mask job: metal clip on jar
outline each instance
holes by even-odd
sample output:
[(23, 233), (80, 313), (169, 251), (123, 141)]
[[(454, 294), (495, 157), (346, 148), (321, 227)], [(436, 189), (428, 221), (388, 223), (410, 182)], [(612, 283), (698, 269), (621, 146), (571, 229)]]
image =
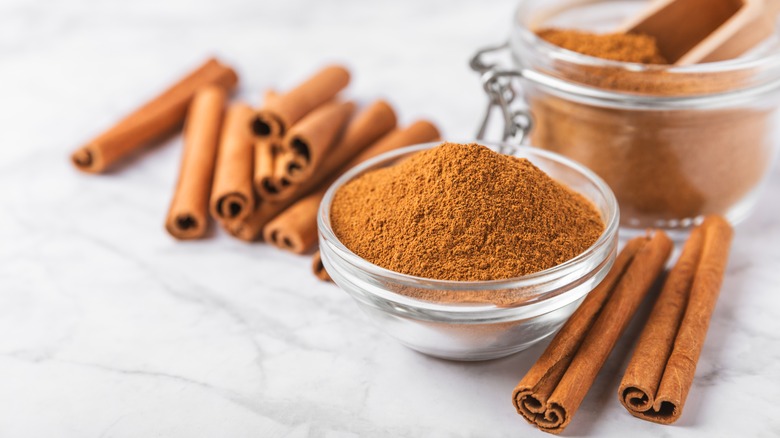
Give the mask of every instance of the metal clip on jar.
[[(777, 117), (780, 106), (780, 39), (777, 34), (746, 55), (734, 60), (686, 66), (633, 64), (600, 59), (562, 49), (539, 38), (533, 30), (550, 27), (602, 32), (616, 28), (647, 5), (648, 1), (602, 0), (598, 1), (558, 0), (521, 0), (508, 43), (479, 51), (471, 61), (471, 68), (480, 73), (490, 104), (477, 138), (484, 138), (491, 113), (498, 107), (504, 124), (502, 139), (527, 142), (536, 147), (563, 154), (591, 168), (611, 186), (619, 201), (623, 229), (659, 227), (681, 236), (705, 214), (722, 214), (735, 224), (745, 218), (754, 207), (780, 143)], [(510, 68), (486, 62), (493, 54), (509, 51), (514, 65)], [(521, 95), (527, 109), (512, 110), (516, 97)]]

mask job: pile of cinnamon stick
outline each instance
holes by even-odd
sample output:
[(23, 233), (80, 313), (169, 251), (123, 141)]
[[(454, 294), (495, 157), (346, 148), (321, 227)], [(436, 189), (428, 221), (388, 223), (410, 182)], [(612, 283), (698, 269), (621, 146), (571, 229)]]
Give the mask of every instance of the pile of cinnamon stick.
[[(693, 230), (678, 260), (668, 275), (635, 348), (617, 392), (620, 403), (635, 417), (662, 424), (671, 424), (680, 418), (694, 375), (726, 267), (733, 230), (725, 219), (711, 215)], [(671, 240), (660, 230), (651, 235), (630, 240), (619, 255), (612, 269), (600, 285), (589, 294), (514, 390), (512, 398), (516, 410), (530, 423), (544, 431), (559, 434), (567, 427), (595, 380), (598, 373), (639, 306), (664, 269), (673, 247)]]
[[(206, 236), (212, 218), (230, 234), (245, 241), (264, 240), (282, 249), (300, 254), (312, 253), (317, 245), (316, 217), (319, 204), (330, 184), (347, 170), (372, 157), (400, 147), (439, 140), (439, 131), (431, 122), (420, 120), (404, 128), (398, 128), (396, 114), (387, 102), (380, 99), (358, 110), (354, 102), (344, 100), (338, 95), (350, 82), (350, 73), (342, 66), (327, 66), (286, 93), (266, 92), (263, 105), (257, 110), (245, 102), (227, 102), (238, 81), (238, 76), (232, 68), (214, 59), (210, 59), (162, 93), (73, 153), (71, 159), (78, 169), (91, 173), (102, 173), (129, 156), (183, 127), (184, 145), (178, 181), (165, 223), (166, 230), (176, 239), (198, 239)], [(313, 262), (314, 273), (321, 279), (329, 280), (316, 251)]]

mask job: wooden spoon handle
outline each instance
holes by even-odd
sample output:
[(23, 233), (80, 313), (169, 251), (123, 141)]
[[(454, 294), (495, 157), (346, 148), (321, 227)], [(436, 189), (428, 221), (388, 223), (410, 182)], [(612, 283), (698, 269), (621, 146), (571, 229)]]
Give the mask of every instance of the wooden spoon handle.
[(780, 15), (780, 0), (765, 0), (765, 13), (767, 17), (773, 21), (775, 21), (778, 15)]

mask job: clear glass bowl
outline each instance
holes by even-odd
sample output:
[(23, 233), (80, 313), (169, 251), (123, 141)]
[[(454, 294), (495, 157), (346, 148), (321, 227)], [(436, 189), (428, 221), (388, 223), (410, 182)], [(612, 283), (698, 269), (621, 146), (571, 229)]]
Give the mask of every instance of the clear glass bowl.
[(553, 334), (575, 310), (584, 298), (605, 276), (614, 262), (617, 250), (619, 215), (616, 199), (608, 186), (591, 171), (576, 163), (559, 155), (533, 148), (481, 143), (494, 150), (514, 156), (526, 158), (555, 179), (577, 191), (590, 200), (599, 210), (606, 225), (604, 233), (588, 250), (568, 262), (535, 274), (512, 279), (478, 282), (466, 282), (435, 280), (411, 276), (384, 269), (359, 257), (341, 243), (331, 229), (330, 208), (335, 192), (344, 184), (367, 171), (391, 165), (401, 159), (439, 144), (431, 143), (405, 148), (379, 156), (348, 171), (330, 187), (321, 204), (318, 214), (319, 240), (322, 260), (332, 280), (350, 295), (375, 324), (408, 347), (435, 357), (456, 360), (487, 360), (516, 353)]
[(734, 60), (688, 65), (646, 65), (605, 60), (584, 55), (549, 44), (534, 34), (536, 30), (547, 28), (576, 29), (599, 33), (614, 31), (649, 5), (652, 0), (521, 0), (516, 15), (509, 43), (515, 70), (522, 74), (522, 94), (534, 119), (531, 142), (534, 146), (562, 154), (583, 164), (603, 178), (617, 195), (623, 227), (640, 231), (648, 227), (664, 228), (679, 238), (705, 214), (721, 214), (734, 223), (746, 218), (756, 203), (780, 144), (778, 116), (780, 107), (780, 38), (777, 33), (750, 52)]

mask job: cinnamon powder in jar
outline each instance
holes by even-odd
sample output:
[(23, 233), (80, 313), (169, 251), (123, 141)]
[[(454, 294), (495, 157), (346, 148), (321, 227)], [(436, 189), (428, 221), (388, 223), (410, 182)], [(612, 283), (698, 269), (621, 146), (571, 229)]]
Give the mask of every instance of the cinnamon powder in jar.
[(578, 31), (553, 29), (544, 29), (538, 32), (538, 36), (550, 43), (566, 49), (591, 56), (618, 61), (648, 64), (668, 64), (667, 60), (662, 56), (654, 38), (648, 35), (638, 34), (613, 33), (607, 34), (596, 34)]
[[(771, 161), (773, 134), (771, 119), (776, 110), (776, 102), (750, 102), (717, 108), (671, 109), (664, 110), (603, 106), (549, 93), (535, 87), (526, 87), (525, 92), (535, 123), (531, 139), (533, 145), (562, 154), (582, 163), (601, 176), (613, 189), (620, 205), (622, 224), (639, 228), (651, 226), (685, 226), (693, 219), (708, 214), (728, 215), (730, 209), (749, 196), (762, 180)], [(607, 90), (640, 96), (681, 96), (709, 95), (743, 88), (749, 79), (744, 72), (679, 73), (660, 67), (641, 70), (627, 69), (620, 65), (591, 65), (557, 61), (548, 73), (570, 81)], [(611, 60), (627, 62), (661, 63), (660, 53), (649, 36), (619, 34), (597, 35), (571, 30), (544, 29), (536, 33), (546, 41), (583, 54)]]
[(348, 249), (370, 262), (393, 271), (425, 278), (461, 281), (478, 281), (514, 278), (551, 268), (575, 257), (594, 244), (604, 230), (604, 224), (598, 211), (586, 198), (554, 180), (527, 160), (500, 154), (478, 144), (445, 143), (435, 148), (421, 152), (393, 166), (366, 173), (342, 186), (336, 193), (331, 208), (331, 222), (334, 233)]

